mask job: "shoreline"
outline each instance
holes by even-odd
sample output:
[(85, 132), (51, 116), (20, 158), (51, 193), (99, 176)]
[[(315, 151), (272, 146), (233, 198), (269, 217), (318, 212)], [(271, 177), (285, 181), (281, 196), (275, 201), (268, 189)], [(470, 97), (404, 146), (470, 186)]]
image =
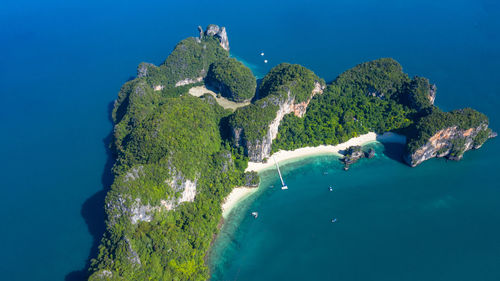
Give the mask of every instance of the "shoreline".
[[(340, 151), (346, 149), (351, 146), (364, 145), (374, 142), (401, 143), (406, 143), (406, 137), (395, 133), (389, 132), (380, 135), (373, 132), (368, 133), (351, 139), (343, 143), (335, 145), (322, 145), (315, 147), (307, 147), (301, 148), (291, 151), (280, 150), (272, 155), (278, 163), (289, 160), (299, 160), (305, 157), (321, 155), (327, 155), (331, 154), (341, 156)], [(224, 221), (234, 208), (245, 199), (256, 192), (260, 187), (251, 187), (243, 186), (241, 187), (235, 187), (225, 199), (222, 205), (222, 214)], [(248, 162), (248, 166), (246, 172), (252, 171), (259, 172), (270, 168), (274, 168), (274, 162), (269, 159), (267, 163)]]
[(370, 131), (369, 133), (350, 139), (346, 142), (335, 145), (322, 145), (314, 147), (305, 147), (294, 150), (281, 150), (271, 155), (266, 163), (252, 162), (248, 162), (248, 166), (246, 172), (252, 171), (259, 172), (271, 168), (275, 166), (274, 161), (273, 162), (270, 157), (274, 157), (278, 163), (284, 161), (318, 155), (327, 155), (331, 154), (341, 156), (340, 151), (344, 150), (351, 146), (362, 146), (372, 142), (402, 143), (406, 143), (406, 137), (392, 132), (387, 132), (381, 135)]
[(222, 214), (224, 221), (228, 216), (235, 207), (245, 199), (256, 192), (259, 188), (257, 187), (252, 187), (242, 186), (240, 187), (235, 187), (225, 199), (221, 207), (222, 207)]

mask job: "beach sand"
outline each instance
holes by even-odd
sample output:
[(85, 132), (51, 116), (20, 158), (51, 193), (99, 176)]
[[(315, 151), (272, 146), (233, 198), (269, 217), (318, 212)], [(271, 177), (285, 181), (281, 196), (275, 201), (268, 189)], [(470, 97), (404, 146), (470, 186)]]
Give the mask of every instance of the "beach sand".
[(346, 142), (336, 145), (323, 145), (315, 147), (305, 147), (290, 151), (281, 150), (271, 155), (266, 163), (249, 162), (246, 171), (254, 171), (258, 172), (275, 166), (273, 158), (278, 162), (315, 155), (326, 155), (331, 154), (340, 155), (340, 151), (344, 150), (351, 146), (364, 145), (374, 141), (393, 143), (406, 143), (406, 138), (404, 136), (389, 132), (379, 135), (373, 132), (371, 132), (351, 139)]
[[(273, 154), (269, 159), (267, 163), (263, 163), (249, 162), (246, 171), (254, 171), (258, 172), (270, 168), (275, 168), (274, 160), (270, 159), (273, 157), (279, 162), (294, 159), (300, 160), (300, 158), (317, 155), (326, 155), (331, 154), (340, 155), (340, 151), (344, 150), (351, 146), (362, 145), (377, 141), (379, 142), (396, 143), (406, 143), (406, 137), (404, 136), (389, 132), (378, 136), (375, 132), (370, 132), (337, 145), (323, 145), (315, 147), (306, 147), (290, 151), (281, 150)], [(244, 199), (258, 190), (258, 188), (244, 187), (235, 187), (232, 191), (226, 198), (222, 206), (223, 213), (223, 217), (226, 218), (234, 207)]]
[(224, 202), (222, 206), (223, 218), (225, 219), (236, 205), (244, 199), (258, 190), (258, 188), (256, 187), (235, 187), (230, 194), (226, 197)]

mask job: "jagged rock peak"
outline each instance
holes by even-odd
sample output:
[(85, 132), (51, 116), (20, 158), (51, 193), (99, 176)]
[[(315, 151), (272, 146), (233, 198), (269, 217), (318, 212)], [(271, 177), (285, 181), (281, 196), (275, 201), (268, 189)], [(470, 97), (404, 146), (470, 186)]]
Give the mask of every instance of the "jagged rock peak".
[[(209, 24), (211, 25), (208, 25), (204, 33), (204, 35), (217, 37), (220, 41), (220, 43), (221, 47), (228, 51), (229, 51), (229, 43), (227, 33), (225, 27), (218, 27), (220, 26), (213, 24)], [(198, 30), (200, 31), (200, 35), (199, 40), (203, 39), (203, 35), (201, 27), (199, 25)]]
[(202, 39), (203, 39), (204, 32), (202, 27), (200, 26), (198, 26), (199, 36), (200, 41)]
[(435, 84), (431, 84), (430, 87), (429, 95), (428, 97), (431, 104), (432, 105), (434, 105), (435, 97), (436, 99), (437, 86)]

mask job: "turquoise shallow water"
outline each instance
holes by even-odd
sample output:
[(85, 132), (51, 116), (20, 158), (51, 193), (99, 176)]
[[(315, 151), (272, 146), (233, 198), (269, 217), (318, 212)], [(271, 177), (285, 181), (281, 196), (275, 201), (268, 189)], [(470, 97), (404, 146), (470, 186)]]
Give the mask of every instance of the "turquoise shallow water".
[[(327, 80), (333, 80), (341, 72), (361, 62), (381, 57), (395, 57), (409, 74), (429, 77), (438, 87), (437, 104), (447, 110), (470, 105), (490, 116), (493, 129), (500, 131), (498, 65), (500, 65), (500, 8), (497, 0), (476, 0), (443, 1), (420, 0), (421, 1), (375, 0), (342, 1), (44, 1), (4, 0), (0, 9), (0, 175), (2, 196), (0, 197), (0, 218), (4, 226), (0, 233), (4, 254), (0, 258), (1, 280), (84, 280), (88, 258), (95, 255), (95, 246), (103, 231), (103, 195), (111, 180), (108, 173), (110, 162), (106, 151), (106, 136), (112, 131), (108, 112), (120, 86), (135, 74), (136, 67), (141, 61), (160, 63), (180, 39), (197, 34), (196, 26), (212, 23), (227, 26), (232, 55), (245, 60), (259, 77), (279, 62), (302, 63)], [(339, 196), (334, 206), (341, 206), (341, 199), (350, 208), (338, 210), (339, 226), (358, 221), (360, 232), (348, 233), (363, 242), (358, 236), (374, 231), (358, 218), (347, 218), (353, 211), (368, 212), (361, 203), (364, 189), (348, 188), (347, 180), (369, 187), (375, 194), (384, 194), (378, 188), (387, 188), (385, 207), (395, 203), (390, 198), (401, 199), (408, 192), (438, 191), (450, 187), (451, 197), (471, 199), (456, 202), (450, 212), (457, 215), (455, 220), (438, 216), (440, 228), (434, 225), (433, 218), (416, 222), (420, 228), (434, 227), (434, 234), (457, 239), (460, 247), (438, 248), (442, 254), (436, 256), (456, 267), (456, 274), (463, 273), (464, 278), (476, 273), (485, 280), (498, 277), (498, 272), (488, 266), (495, 262), (500, 265), (494, 234), (498, 234), (498, 174), (500, 143), (497, 139), (485, 145), (483, 149), (468, 153), (462, 163), (431, 161), (413, 170), (390, 159), (373, 160), (381, 167), (378, 174), (370, 172), (370, 162), (359, 166), (360, 174), (357, 179), (345, 179), (346, 183), (337, 183), (358, 196), (350, 201)], [(254, 255), (260, 257), (252, 260), (252, 266), (260, 269), (258, 273), (243, 267), (239, 276), (265, 279), (283, 268), (274, 264), (272, 268), (258, 261), (267, 261), (269, 243), (256, 243), (251, 239), (234, 238), (242, 245), (238, 255), (226, 255), (234, 264), (224, 268), (223, 277), (233, 278), (242, 261), (239, 256)], [(359, 272), (359, 268), (386, 269), (379, 265), (387, 257), (373, 258), (377, 267), (373, 268), (372, 261), (350, 248), (348, 239), (341, 239), (346, 246), (336, 257), (322, 256), (320, 251), (306, 255), (309, 259), (325, 260), (328, 257), (333, 265), (346, 260), (345, 271), (360, 280), (371, 280)], [(290, 196), (301, 191), (293, 203), (307, 207), (309, 194), (306, 183), (297, 182)], [(432, 269), (444, 271), (447, 268), (405, 260), (408, 267), (421, 268), (427, 280), (446, 278), (430, 278)], [(434, 260), (429, 249), (436, 248), (429, 233), (420, 233), (421, 256), (429, 254), (428, 259)], [(319, 267), (301, 260), (295, 262), (282, 258), (283, 267), (300, 269)], [(285, 225), (296, 226), (295, 216), (278, 216), (281, 212), (271, 212)], [(376, 225), (381, 227), (385, 224), (404, 229), (406, 224), (393, 218)], [(288, 242), (290, 258), (300, 257), (305, 248), (296, 248)], [(252, 231), (252, 224), (262, 222), (243, 220), (239, 230)], [(262, 231), (280, 237), (282, 233), (269, 228)], [(320, 214), (315, 222), (307, 226), (321, 228)], [(288, 174), (300, 175), (310, 164)], [(377, 235), (384, 237), (396, 231), (378, 232)], [(365, 176), (373, 178), (368, 185), (362, 182)], [(254, 204), (273, 206), (257, 199)], [(356, 253), (356, 263), (346, 264)], [(403, 253), (407, 246), (402, 241), (399, 247)], [(397, 254), (390, 249), (382, 251), (394, 256)], [(443, 258), (445, 252), (457, 261)], [(436, 194), (436, 201), (447, 197)], [(311, 248), (321, 251), (323, 244)], [(276, 180), (272, 174), (264, 180)], [(303, 174), (300, 178), (309, 178), (311, 174)], [(456, 229), (446, 223), (457, 223)], [(311, 181), (320, 179), (313, 174)], [(318, 237), (335, 235), (333, 232)]]
[[(458, 163), (447, 163), (443, 160), (432, 160), (414, 169), (392, 159), (401, 149), (400, 145), (384, 144), (375, 144), (377, 154), (374, 159), (360, 161), (345, 173), (337, 157), (329, 156), (314, 157), (283, 165), (282, 170), (289, 190), (281, 191), (276, 169), (263, 172), (259, 193), (241, 204), (230, 217), (226, 225), (222, 228), (212, 255), (213, 280), (499, 280), (500, 276), (500, 211), (499, 207), (500, 189), (497, 184), (487, 184), (500, 180), (499, 176), (493, 174), (498, 168), (485, 165), (480, 151), (470, 153), (465, 161)], [(471, 176), (470, 171), (481, 168), (484, 173)], [(256, 220), (249, 214), (258, 210), (259, 216)], [(335, 186), (332, 192), (327, 189), (331, 185)], [(331, 218), (337, 218), (337, 222), (331, 223)]]

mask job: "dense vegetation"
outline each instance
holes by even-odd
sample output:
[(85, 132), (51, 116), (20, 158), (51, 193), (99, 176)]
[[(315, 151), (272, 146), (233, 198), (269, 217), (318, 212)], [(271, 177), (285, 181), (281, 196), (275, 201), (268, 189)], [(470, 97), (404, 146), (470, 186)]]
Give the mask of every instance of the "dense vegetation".
[(294, 64), (283, 63), (273, 67), (270, 71), (263, 79), (258, 91), (258, 100), (253, 104), (240, 108), (231, 116), (230, 123), (232, 128), (242, 129), (244, 139), (248, 142), (254, 142), (263, 138), (267, 133), (270, 122), (274, 119), (279, 108), (279, 104), (289, 98), (299, 102), (305, 101), (310, 98), (316, 82), (324, 85), (324, 81), (317, 76), (311, 71), (302, 66)]
[(236, 102), (241, 102), (252, 99), (256, 90), (256, 79), (251, 70), (240, 62), (233, 58), (227, 58), (214, 62), (210, 67), (206, 79), (206, 83), (218, 89), (224, 97)]
[(430, 99), (431, 94), (431, 90), (436, 90), (434, 85), (430, 84), (428, 79), (421, 77), (415, 77), (410, 81), (405, 83), (401, 91), (396, 98), (398, 102), (407, 106), (415, 110), (421, 116), (425, 115), (429, 113), (433, 106)]
[(339, 87), (342, 92), (348, 95), (353, 94), (355, 95), (360, 93), (368, 95), (377, 96), (385, 98), (392, 98), (394, 94), (398, 93), (402, 88), (405, 83), (409, 81), (408, 75), (404, 73), (400, 64), (393, 59), (389, 58), (380, 59), (360, 64), (338, 76), (333, 83)]
[[(458, 129), (463, 130), (471, 128), (476, 128), (483, 124), (488, 124), (488, 118), (483, 114), (473, 109), (469, 108), (462, 109), (449, 112), (444, 112), (436, 108), (434, 108), (431, 113), (423, 117), (415, 123), (412, 130), (409, 129), (407, 149), (409, 152), (413, 152), (426, 143), (436, 132), (449, 127), (457, 126)], [(477, 145), (484, 143), (489, 135), (490, 129), (484, 128), (484, 132), (480, 133), (475, 141)]]
[[(175, 83), (181, 80), (204, 77), (211, 64), (227, 57), (228, 53), (219, 46), (219, 40), (206, 35), (202, 41), (192, 38), (181, 41), (164, 63), (159, 67), (144, 63), (139, 66), (137, 78), (124, 84), (120, 91), (112, 113), (115, 125), (113, 146), (117, 159), (114, 168), (115, 180), (106, 198), (107, 230), (99, 249), (99, 255), (92, 263), (90, 280), (206, 280), (209, 276), (204, 260), (221, 217), (221, 202), (234, 186), (242, 184), (250, 176), (243, 174), (248, 162), (241, 149), (234, 149), (221, 140), (219, 123), (230, 114), (209, 97), (196, 98), (186, 94), (189, 88), (197, 84), (175, 87)], [(185, 183), (195, 183), (196, 195), (194, 202), (180, 202)]]
[(317, 76), (310, 70), (300, 65), (296, 64), (281, 63), (271, 69), (267, 75), (262, 80), (258, 92), (259, 100), (270, 95), (278, 96), (282, 99), (288, 98), (288, 91), (295, 100), (298, 103), (308, 100), (315, 85), (315, 81), (324, 84), (324, 81)]
[[(187, 94), (189, 88), (197, 84), (174, 87), (180, 80), (204, 77), (208, 73), (207, 82), (223, 84), (231, 93), (230, 98), (235, 101), (251, 99), (255, 91), (255, 79), (250, 70), (235, 60), (227, 58), (228, 53), (220, 47), (217, 38), (206, 36), (201, 40), (191, 38), (181, 41), (163, 64), (159, 67), (144, 63), (139, 66), (137, 78), (123, 84), (111, 115), (115, 124), (113, 148), (117, 158), (113, 171), (116, 177), (106, 198), (107, 230), (100, 246), (98, 256), (92, 263), (90, 280), (205, 280), (210, 277), (204, 260), (221, 218), (221, 202), (235, 185), (258, 185), (257, 173), (244, 173), (248, 163), (243, 144), (230, 143), (222, 134), (226, 134), (229, 128), (239, 130), (244, 141), (251, 142), (263, 139), (281, 104), (293, 100), (297, 103), (308, 101), (317, 82), (323, 86), (325, 82), (303, 66), (284, 63), (273, 68), (263, 79), (254, 102), (232, 113), (219, 106), (213, 97), (207, 94), (197, 98)], [(416, 77), (410, 80), (397, 62), (391, 59), (381, 59), (359, 65), (343, 73), (319, 95), (312, 98), (303, 119), (291, 114), (286, 115), (280, 125), (277, 139), (273, 143), (273, 150), (298, 148), (307, 145), (336, 144), (369, 131), (383, 132), (404, 129), (409, 136), (409, 149), (415, 149), (426, 142), (436, 131), (452, 126), (466, 129), (487, 122), (486, 116), (469, 108), (445, 113), (433, 106), (429, 100), (430, 90), (434, 90), (427, 79)], [(474, 145), (481, 145), (490, 134), (486, 128), (474, 138)], [(184, 199), (187, 185), (196, 186), (195, 200)], [(464, 144), (459, 140), (455, 140), (453, 153), (458, 155)]]
[(228, 51), (224, 50), (219, 44), (219, 40), (211, 36), (204, 36), (201, 41), (197, 38), (188, 38), (181, 41), (177, 45), (164, 63), (157, 67), (150, 65), (147, 66), (147, 70), (146, 79), (150, 86), (162, 85), (166, 88), (173, 88), (177, 82), (187, 79), (196, 79), (200, 77), (205, 77), (211, 64), (217, 61), (228, 57)]
[(308, 106), (307, 112), (304, 118), (300, 118), (291, 114), (286, 116), (280, 125), (278, 136), (273, 145), (273, 151), (284, 149), (288, 150), (308, 146), (315, 146), (323, 144), (338, 144), (358, 135), (373, 131), (380, 133), (407, 127), (411, 124), (410, 114), (415, 111), (398, 103), (395, 99), (405, 83), (409, 81), (399, 64), (391, 59), (381, 59), (372, 62), (361, 64), (342, 74), (320, 95), (315, 96)]
[[(205, 265), (204, 259), (221, 217), (220, 203), (234, 185), (242, 184), (245, 178), (243, 172), (246, 167), (246, 160), (242, 154), (223, 143), (219, 133), (219, 121), (228, 113), (215, 103), (210, 103), (205, 99), (186, 96), (167, 98), (161, 106), (157, 106), (155, 111), (150, 113), (124, 137), (116, 168), (117, 176), (107, 197), (108, 230), (100, 247), (99, 257), (93, 262), (94, 273), (90, 280), (204, 280), (208, 278), (208, 271)], [(174, 202), (180, 197), (180, 185), (185, 179), (196, 183), (196, 198), (194, 202), (186, 202), (178, 205)], [(146, 214), (151, 214), (151, 221), (139, 221), (135, 224), (131, 219), (131, 210), (141, 207), (148, 208)], [(176, 207), (175, 211), (170, 211), (162, 204), (162, 200), (166, 201), (168, 206)]]
[(279, 107), (277, 104), (268, 101), (261, 100), (253, 104), (237, 109), (230, 119), (229, 123), (232, 128), (242, 128), (243, 136), (246, 141), (252, 142), (256, 140), (261, 140), (267, 133), (268, 127), (272, 120), (276, 117), (276, 113)]
[[(210, 36), (206, 36), (200, 41), (195, 38), (188, 38), (179, 42), (175, 48), (162, 65), (158, 67), (147, 63), (141, 63), (138, 68), (138, 77), (124, 84), (119, 92), (118, 97), (115, 103), (112, 115), (115, 126), (115, 140), (114, 144), (119, 152), (122, 148), (122, 141), (124, 137), (130, 133), (131, 128), (137, 127), (144, 118), (154, 111), (167, 99), (171, 97), (176, 97), (186, 93), (193, 84), (179, 87), (175, 87), (176, 82), (186, 79), (194, 79), (205, 76), (211, 64), (217, 61), (222, 60), (228, 57), (228, 52), (219, 46), (219, 40)], [(162, 86), (157, 91), (153, 88), (158, 86)]]

